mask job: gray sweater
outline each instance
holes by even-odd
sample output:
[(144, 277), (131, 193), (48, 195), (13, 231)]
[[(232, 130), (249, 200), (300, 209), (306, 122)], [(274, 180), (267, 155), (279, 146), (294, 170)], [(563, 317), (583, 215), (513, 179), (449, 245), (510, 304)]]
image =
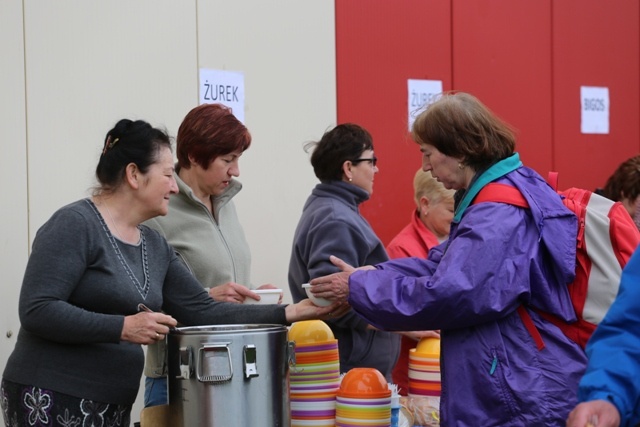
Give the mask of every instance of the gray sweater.
[(3, 375), (5, 379), (21, 384), (38, 386), (74, 396), (108, 403), (132, 405), (136, 398), (144, 363), (144, 356), (141, 345), (120, 341), (125, 316), (135, 314), (139, 303), (143, 303), (154, 311), (163, 311), (173, 316), (183, 325), (236, 324), (253, 323), (286, 324), (284, 306), (241, 305), (216, 302), (212, 300), (163, 238), (155, 231), (145, 226), (140, 226), (142, 237), (139, 245), (130, 245), (114, 238), (102, 217), (88, 198), (61, 208), (38, 230), (22, 284), (19, 306), (21, 325), (15, 348), (8, 361)]

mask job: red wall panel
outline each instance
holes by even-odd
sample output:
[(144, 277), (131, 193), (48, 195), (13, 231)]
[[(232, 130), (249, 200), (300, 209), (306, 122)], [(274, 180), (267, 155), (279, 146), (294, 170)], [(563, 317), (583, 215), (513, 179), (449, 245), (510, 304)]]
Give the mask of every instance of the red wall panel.
[[(592, 189), (604, 185), (608, 177), (622, 161), (640, 152), (639, 55), (639, 29), (640, 3), (636, 0), (618, 0), (614, 3), (597, 0), (564, 0), (553, 2), (554, 124), (554, 155), (556, 168), (561, 174), (560, 187), (577, 186)], [(609, 88), (610, 106), (610, 133), (606, 135), (582, 134), (580, 128), (580, 86), (600, 86)]]
[(372, 134), (380, 171), (375, 178), (373, 196), (362, 205), (361, 210), (385, 245), (407, 223), (414, 208), (412, 183), (414, 174), (422, 166), (418, 146), (409, 138), (407, 119), (407, 79), (442, 80), (445, 91), (451, 87), (450, 0), (336, 0), (337, 99), (338, 123), (354, 122), (368, 129)]
[[(453, 89), (473, 93), (517, 130), (518, 149), (524, 162), (545, 176), (550, 169), (560, 171), (560, 187), (577, 186), (592, 189), (602, 185), (619, 163), (640, 152), (640, 3), (636, 0), (618, 0), (614, 3), (596, 0), (336, 0), (336, 28), (338, 121), (360, 123), (372, 133), (380, 167), (372, 199), (362, 205), (362, 211), (385, 244), (405, 225), (413, 208), (412, 177), (420, 165), (420, 156), (407, 131), (407, 79), (442, 80), (444, 90)], [(580, 86), (605, 86), (610, 91), (610, 135), (585, 135), (580, 133)]]
[(454, 0), (452, 9), (453, 35), (453, 89), (472, 93), (496, 113), (516, 129), (518, 137), (517, 149), (524, 163), (544, 175), (552, 168), (552, 135), (551, 50), (551, 5), (549, 0)]

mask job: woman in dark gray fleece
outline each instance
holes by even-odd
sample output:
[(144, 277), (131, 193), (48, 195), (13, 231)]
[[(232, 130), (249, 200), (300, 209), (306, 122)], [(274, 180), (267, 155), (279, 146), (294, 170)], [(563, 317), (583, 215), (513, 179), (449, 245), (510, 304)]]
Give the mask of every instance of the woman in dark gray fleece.
[[(378, 171), (372, 137), (367, 130), (356, 124), (345, 123), (325, 132), (320, 141), (307, 144), (306, 148), (313, 148), (311, 163), (320, 182), (312, 191), (306, 202), (294, 235), (288, 275), (289, 287), (294, 301), (300, 301), (307, 297), (301, 285), (317, 277), (324, 276), (339, 270), (329, 259), (332, 254), (357, 266), (372, 265), (389, 260), (384, 246), (368, 222), (359, 212), (359, 205), (369, 199), (373, 191), (374, 177)], [(340, 371), (344, 373), (355, 367), (368, 367), (377, 369), (391, 382), (391, 374), (399, 354), (400, 344), (400, 334), (375, 329), (355, 312), (351, 311), (343, 316), (336, 316), (327, 322), (338, 340), (340, 361)]]
[[(157, 232), (140, 224), (154, 216), (166, 214), (170, 195), (177, 192), (170, 140), (166, 133), (144, 122), (122, 119), (107, 135), (96, 173), (100, 185), (91, 198), (79, 200), (58, 210), (39, 230), (35, 238), (23, 281), (19, 305), (21, 327), (15, 348), (3, 373), (0, 401), (6, 426), (41, 425), (94, 425), (129, 426), (131, 407), (136, 398), (144, 363), (142, 344), (149, 344), (162, 339), (179, 322), (184, 325), (247, 323), (283, 324), (342, 312), (347, 308), (335, 306), (320, 308), (307, 301), (292, 305), (239, 305), (214, 301), (175, 255), (173, 250)], [(143, 304), (155, 312), (140, 312), (138, 305)]]

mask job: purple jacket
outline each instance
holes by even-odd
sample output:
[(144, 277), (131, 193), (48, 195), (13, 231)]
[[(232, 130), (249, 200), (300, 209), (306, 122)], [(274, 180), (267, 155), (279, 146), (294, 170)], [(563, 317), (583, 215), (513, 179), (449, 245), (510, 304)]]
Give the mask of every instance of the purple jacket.
[(376, 270), (358, 271), (351, 275), (349, 302), (354, 310), (375, 326), (390, 330), (442, 330), (441, 353), (442, 392), (440, 417), (442, 426), (564, 426), (567, 415), (576, 403), (577, 386), (586, 365), (585, 352), (557, 328), (529, 309), (530, 314), (547, 347), (539, 351), (516, 310), (522, 304), (549, 312), (569, 321), (576, 319), (566, 286), (574, 278), (577, 219), (562, 203), (560, 197), (531, 169), (522, 167), (495, 181), (518, 187), (532, 208), (524, 209), (501, 203), (487, 202), (468, 206), (459, 223), (453, 223), (449, 240), (430, 251), (427, 259), (405, 258), (378, 264)]

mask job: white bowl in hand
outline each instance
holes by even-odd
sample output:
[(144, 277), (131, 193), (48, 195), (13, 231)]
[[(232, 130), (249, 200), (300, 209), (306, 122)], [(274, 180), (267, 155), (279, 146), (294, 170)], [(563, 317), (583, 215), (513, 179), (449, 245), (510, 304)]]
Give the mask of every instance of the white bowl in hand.
[(312, 285), (308, 283), (306, 283), (302, 285), (302, 287), (306, 293), (308, 298), (317, 306), (321, 306), (322, 307), (327, 306), (332, 304), (332, 301), (329, 300), (324, 298), (314, 296), (311, 290)]
[(251, 291), (259, 295), (261, 299), (259, 301), (247, 296), (244, 301), (244, 304), (258, 304), (262, 305), (267, 304), (277, 304), (280, 299), (282, 295), (283, 291), (282, 289), (260, 289)]

